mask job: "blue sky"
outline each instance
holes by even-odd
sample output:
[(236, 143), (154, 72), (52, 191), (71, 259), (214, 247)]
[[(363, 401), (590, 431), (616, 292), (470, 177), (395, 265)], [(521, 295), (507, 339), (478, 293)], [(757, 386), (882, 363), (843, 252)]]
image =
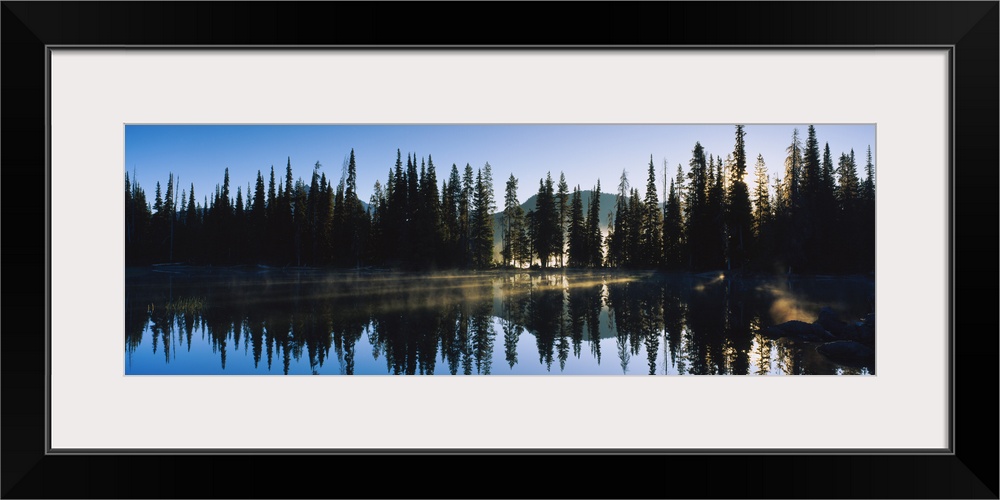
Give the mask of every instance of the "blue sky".
[[(149, 202), (153, 200), (156, 182), (165, 190), (169, 172), (179, 178), (179, 189), (188, 190), (193, 182), (198, 204), (222, 182), (227, 166), (230, 172), (231, 194), (235, 199), (237, 186), (252, 187), (259, 169), (267, 183), (272, 164), (278, 181), (283, 179), (286, 162), (290, 156), (294, 177), (309, 181), (314, 164), (319, 161), (327, 177), (336, 185), (353, 147), (356, 158), (359, 196), (367, 202), (376, 179), (384, 185), (389, 169), (395, 165), (397, 147), (405, 160), (407, 153), (415, 153), (418, 158), (433, 157), (439, 184), (448, 177), (453, 163), (462, 171), (467, 162), (475, 171), (489, 161), (492, 168), (497, 206), (502, 206), (505, 182), (512, 173), (518, 180), (519, 201), (524, 201), (538, 190), (539, 181), (550, 171), (555, 182), (563, 171), (571, 188), (591, 189), (600, 178), (602, 191), (615, 193), (623, 168), (628, 172), (629, 183), (644, 195), (650, 154), (658, 173), (657, 191), (662, 202), (662, 167), (665, 159), (672, 178), (679, 163), (686, 173), (694, 144), (700, 141), (707, 153), (724, 157), (734, 151), (735, 125), (577, 125), (125, 125), (125, 168), (146, 191)], [(745, 139), (750, 183), (757, 154), (762, 154), (773, 185), (775, 175), (782, 175), (786, 149), (797, 127), (804, 146), (808, 124), (747, 125)], [(871, 146), (876, 165), (875, 125), (819, 125), (815, 125), (820, 148), (828, 142), (835, 162), (841, 153), (855, 149), (859, 171), (863, 179), (866, 148)]]

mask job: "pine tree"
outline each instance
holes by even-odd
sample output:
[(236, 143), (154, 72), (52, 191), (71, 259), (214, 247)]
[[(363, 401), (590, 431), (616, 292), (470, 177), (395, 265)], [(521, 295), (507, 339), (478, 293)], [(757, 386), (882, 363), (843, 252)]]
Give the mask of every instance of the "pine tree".
[(584, 267), (588, 265), (587, 246), (587, 230), (584, 219), (582, 197), (579, 185), (574, 190), (571, 199), (569, 214), (568, 236), (569, 256), (568, 262), (570, 267)]
[(402, 230), (399, 250), (407, 266), (412, 268), (421, 265), (417, 260), (416, 242), (417, 238), (417, 226), (416, 222), (421, 216), (421, 201), (419, 187), (419, 175), (417, 170), (416, 155), (408, 153), (406, 167), (405, 179), (406, 207), (402, 221)]
[(874, 203), (875, 199), (874, 168), (870, 144), (867, 149), (865, 171), (865, 180), (862, 186), (862, 198), (867, 202)]
[(176, 195), (174, 187), (174, 176), (172, 172), (169, 174), (166, 194), (165, 205), (167, 213), (168, 248), (167, 257), (168, 261), (173, 262), (174, 258), (175, 225), (176, 213)]
[(156, 184), (154, 203), (153, 207), (154, 215), (158, 213), (161, 218), (163, 215), (163, 202), (161, 186), (158, 180)]
[(598, 268), (601, 267), (604, 259), (603, 250), (603, 239), (600, 227), (600, 199), (601, 195), (600, 180), (598, 179), (596, 186), (591, 192), (591, 196), (588, 209), (587, 222), (587, 239), (586, 243), (587, 251), (587, 266)]
[(835, 169), (828, 143), (826, 143), (824, 148), (820, 180), (820, 185), (817, 200), (817, 211), (821, 214), (820, 221), (828, 223), (833, 220), (836, 209)]
[(784, 217), (784, 212), (787, 205), (784, 188), (785, 184), (783, 179), (779, 176), (776, 176), (772, 187), (774, 192), (774, 201), (772, 204), (772, 220)]
[(629, 227), (632, 222), (629, 216), (629, 197), (631, 193), (626, 171), (624, 169), (620, 177), (617, 195), (613, 222), (609, 221), (610, 228), (608, 239), (607, 263), (609, 267), (624, 267), (628, 262), (628, 240), (630, 233)]
[(805, 250), (814, 272), (824, 272), (836, 267), (834, 253), (838, 238), (835, 229), (837, 214), (837, 204), (835, 194), (834, 170), (828, 142), (824, 146), (818, 182), (811, 201), (807, 199), (806, 205), (809, 210), (808, 216), (812, 237), (810, 246)]
[(133, 241), (134, 235), (134, 227), (131, 219), (134, 208), (134, 199), (132, 189), (128, 172), (126, 170), (125, 177), (125, 229), (125, 241), (126, 245), (130, 245)]
[(195, 201), (194, 185), (192, 182), (188, 196), (188, 204), (186, 212), (185, 226), (189, 241), (188, 247), (188, 252), (189, 256), (195, 253), (195, 250), (190, 242), (200, 241), (200, 225), (201, 221)]
[(392, 240), (389, 255), (390, 260), (397, 263), (402, 262), (407, 256), (405, 250), (408, 236), (406, 220), (408, 216), (407, 186), (406, 173), (403, 169), (400, 150), (397, 148), (397, 157), (393, 174), (386, 186), (390, 186), (388, 195), (389, 205), (387, 213), (388, 222), (386, 236)]
[[(538, 229), (537, 218), (534, 210), (529, 209), (525, 217), (528, 248), (527, 251), (527, 259), (529, 263), (529, 267), (533, 265), (534, 256), (537, 255)], [(537, 205), (537, 197), (536, 199), (536, 207)]]
[(276, 193), (275, 192), (275, 174), (273, 164), (270, 170), (270, 178), (268, 186), (267, 203), (268, 215), (269, 219), (273, 215), (273, 211), (275, 208)]
[(294, 183), (290, 161), (288, 156), (284, 183), (279, 181), (274, 221), (275, 225), (275, 239), (277, 263), (286, 265), (296, 261), (295, 232), (293, 214)]
[(845, 154), (841, 154), (838, 170), (839, 181), (838, 184), (837, 197), (842, 211), (846, 212), (850, 212), (854, 210), (860, 198), (860, 193), (859, 180), (857, 174), (856, 164), (853, 159), (853, 150), (851, 155)]
[(247, 239), (246, 230), (244, 205), (241, 187), (237, 186), (236, 198), (234, 206), (234, 216), (231, 223), (232, 239), (227, 242), (231, 247), (231, 251), (234, 261), (238, 262), (242, 262), (245, 256), (243, 255), (244, 251), (247, 247), (246, 243)]
[(125, 259), (127, 265), (143, 262), (148, 258), (148, 237), (150, 218), (149, 208), (146, 202), (144, 193), (136, 181), (131, 181), (126, 171), (125, 182), (125, 213), (124, 217), (125, 229)]
[(648, 167), (648, 175), (642, 220), (641, 239), (642, 265), (646, 267), (659, 267), (662, 263), (662, 231), (663, 221), (656, 188), (656, 178), (652, 155)]
[(459, 206), (461, 195), (460, 190), (461, 182), (457, 166), (453, 162), (449, 178), (443, 189), (442, 217), (447, 249), (445, 262), (450, 266), (454, 266), (460, 263), (459, 258), (462, 232), (460, 227)]
[(345, 187), (344, 200), (346, 204), (345, 211), (346, 234), (349, 251), (347, 260), (345, 262), (348, 266), (355, 267), (360, 266), (365, 246), (365, 239), (368, 232), (368, 224), (367, 215), (357, 195), (357, 187), (356, 160), (354, 151), (352, 147), (348, 163)]
[(526, 261), (530, 267), (531, 257), (531, 245), (529, 237), (529, 230), (527, 217), (522, 206), (518, 205), (514, 210), (511, 227), (512, 249), (512, 257), (517, 263), (517, 267), (523, 267)]
[(223, 208), (226, 212), (227, 217), (231, 213), (232, 209), (231, 201), (230, 196), (230, 181), (229, 170), (227, 166), (224, 175), (224, 180), (221, 191), (220, 195), (220, 199)]
[(754, 220), (747, 186), (744, 180), (746, 173), (745, 133), (743, 125), (736, 125), (736, 141), (734, 149), (733, 167), (730, 173), (729, 182), (729, 190), (727, 194), (727, 230), (729, 241), (727, 246), (729, 250), (729, 266), (742, 269), (747, 261), (752, 240)]
[(492, 215), (495, 209), (495, 204), (493, 198), (493, 189), (491, 168), (488, 162), (477, 173), (474, 195), (474, 203), (472, 215), (473, 219), (473, 266), (481, 269), (491, 267), (493, 258), (493, 241), (494, 231)]
[(779, 259), (787, 266), (788, 271), (798, 270), (809, 263), (805, 258), (806, 240), (810, 229), (803, 210), (802, 181), (802, 147), (796, 127), (793, 131), (792, 141), (786, 150), (784, 185), (782, 196), (784, 205), (777, 208), (779, 216), (777, 222), (781, 236), (777, 244), (780, 249)]
[(266, 239), (266, 197), (263, 177), (259, 169), (254, 190), (253, 201), (250, 216), (250, 223), (251, 231), (249, 248), (252, 249), (252, 258), (260, 263), (265, 256), (262, 253), (262, 246)]
[(876, 256), (876, 202), (874, 176), (874, 166), (870, 144), (866, 152), (865, 179), (862, 185), (861, 193), (862, 201), (858, 217), (861, 235), (858, 243), (859, 253), (859, 270), (867, 272), (874, 272)]
[(304, 245), (308, 228), (308, 223), (306, 211), (308, 192), (306, 184), (299, 179), (295, 184), (294, 188), (290, 194), (292, 202), (293, 212), (293, 227), (294, 235), (293, 239), (294, 249), (294, 258), (297, 266), (304, 266), (305, 249)]
[(667, 199), (665, 206), (663, 238), (664, 236), (664, 265), (669, 269), (679, 269), (683, 267), (682, 255), (683, 235), (683, 228), (682, 211), (674, 179), (671, 181)]
[(406, 177), (407, 201), (409, 209), (407, 216), (407, 221), (411, 223), (419, 207), (419, 176), (417, 168), (415, 155), (408, 153), (406, 168)]
[(292, 200), (295, 198), (293, 187), (294, 185), (294, 181), (292, 173), (292, 168), (290, 164), (290, 157), (291, 156), (287, 157), (286, 170), (284, 185), (285, 190), (284, 194), (289, 203), (290, 208), (293, 204)]
[(534, 211), (534, 249), (540, 260), (540, 264), (542, 268), (548, 267), (550, 257), (558, 251), (556, 236), (559, 218), (558, 209), (556, 205), (553, 181), (549, 172), (545, 180), (541, 180), (536, 200), (536, 207)]
[(785, 161), (784, 191), (783, 196), (788, 208), (798, 207), (800, 203), (800, 197), (799, 192), (801, 179), (802, 159), (802, 149), (798, 134), (798, 128), (793, 129), (792, 143), (786, 149), (787, 155)]
[(467, 163), (462, 179), (462, 188), (460, 193), (459, 204), (460, 254), (460, 260), (465, 267), (469, 267), (473, 264), (472, 259), (472, 235), (473, 223), (471, 214), (474, 191), (474, 173), (471, 165)]
[(368, 237), (369, 245), (366, 259), (370, 264), (377, 265), (383, 264), (385, 259), (384, 250), (385, 241), (384, 236), (384, 221), (386, 197), (385, 193), (379, 180), (376, 180), (373, 189), (373, 193), (369, 201), (368, 216), (371, 221)]
[(834, 169), (832, 157), (830, 152), (829, 143), (825, 143), (823, 155), (821, 174), (820, 179), (821, 191), (821, 198), (833, 198), (835, 189), (835, 182)]
[(322, 166), (320, 162), (316, 161), (312, 173), (308, 195), (306, 211), (306, 219), (307, 230), (304, 235), (305, 243), (306, 261), (311, 264), (316, 264), (319, 257), (320, 248), (320, 219), (318, 203), (319, 202), (321, 186), (320, 181), (319, 170)]
[(277, 262), (279, 258), (279, 250), (277, 244), (281, 235), (279, 228), (278, 204), (276, 190), (275, 170), (272, 164), (270, 171), (268, 187), (265, 222), (267, 238), (264, 241), (264, 249), (268, 262), (273, 263)]
[[(750, 262), (755, 269), (772, 271), (774, 235), (773, 225), (774, 217), (774, 207), (777, 201), (772, 201), (769, 189), (770, 177), (767, 172), (765, 162), (762, 155), (758, 154), (755, 169), (755, 184), (753, 192), (752, 245), (751, 249)], [(780, 185), (779, 181), (776, 185)]]
[(820, 153), (814, 125), (809, 125), (806, 145), (802, 160), (802, 166), (800, 182), (800, 203), (796, 219), (797, 231), (803, 243), (804, 269), (811, 272), (823, 271), (827, 260), (824, 254), (829, 243), (830, 237), (828, 233), (830, 221), (826, 220), (824, 201), (823, 182), (823, 174), (820, 162)]
[(862, 250), (862, 246), (867, 246), (863, 241), (866, 235), (866, 229), (863, 225), (862, 216), (863, 212), (861, 194), (861, 188), (857, 173), (853, 149), (850, 154), (841, 154), (838, 171), (839, 181), (837, 196), (840, 209), (840, 221), (838, 225), (838, 232), (843, 243), (839, 249), (838, 255), (842, 271), (852, 272), (860, 270), (866, 260), (867, 249)]
[(643, 260), (645, 251), (643, 245), (643, 220), (645, 212), (645, 207), (639, 196), (638, 192), (636, 188), (632, 188), (629, 198), (628, 214), (627, 233), (624, 244), (625, 248), (625, 265), (629, 267), (645, 267)]
[[(188, 241), (188, 235), (185, 223), (187, 219), (187, 195), (186, 190), (182, 189), (177, 202), (178, 210), (175, 222), (177, 226), (175, 230), (177, 243), (176, 255), (182, 260), (187, 258), (186, 245)], [(179, 185), (179, 176), (178, 183)]]
[(423, 159), (422, 163), (420, 184), (421, 200), (421, 207), (418, 233), (418, 253), (420, 262), (424, 266), (433, 266), (442, 262), (441, 256), (443, 243), (441, 215), (441, 202), (437, 185), (436, 170), (431, 155), (428, 155), (426, 171), (423, 167)]
[(515, 220), (517, 216), (516, 212), (519, 207), (519, 203), (517, 197), (517, 180), (512, 173), (506, 183), (505, 189), (504, 208), (502, 222), (502, 230), (501, 234), (502, 240), (501, 257), (503, 266), (507, 266), (512, 264), (516, 253), (516, 235)]
[(319, 254), (317, 262), (320, 264), (333, 264), (333, 240), (332, 231), (333, 213), (334, 195), (332, 187), (324, 172), (320, 177), (320, 186), (316, 205), (317, 207), (318, 241)]
[(755, 184), (754, 197), (753, 232), (756, 237), (760, 237), (764, 228), (770, 221), (772, 213), (768, 187), (770, 179), (767, 173), (766, 166), (763, 157), (759, 153), (755, 167)]
[(711, 269), (717, 269), (724, 265), (725, 256), (728, 237), (725, 221), (725, 200), (724, 177), (722, 167), (723, 163), (721, 157), (717, 159), (715, 169), (710, 168), (712, 164), (710, 155), (710, 163), (709, 190), (706, 197), (707, 211), (706, 219), (707, 223), (704, 237), (706, 261), (705, 267)]
[(564, 267), (564, 255), (566, 251), (566, 236), (569, 213), (569, 189), (563, 172), (560, 172), (560, 179), (557, 187), (556, 198), (556, 202), (558, 209), (559, 219), (558, 230), (555, 237), (559, 260), (560, 267)]
[(687, 208), (685, 234), (687, 245), (686, 255), (691, 263), (687, 266), (694, 270), (702, 270), (710, 265), (707, 258), (712, 244), (712, 223), (707, 196), (709, 187), (709, 167), (704, 150), (700, 143), (696, 142), (689, 165), (689, 171), (687, 176), (690, 180), (687, 187), (686, 202)]
[(335, 192), (333, 205), (331, 225), (331, 234), (333, 242), (331, 256), (335, 265), (342, 267), (346, 267), (350, 264), (351, 256), (351, 247), (352, 239), (348, 225), (348, 207), (346, 195), (346, 175), (342, 175)]
[(809, 125), (805, 150), (802, 160), (802, 168), (801, 185), (802, 195), (807, 205), (812, 205), (819, 196), (822, 183), (822, 175), (820, 161), (820, 153), (815, 129), (813, 125)]
[(677, 244), (678, 246), (676, 250), (678, 259), (675, 266), (678, 269), (685, 269), (691, 266), (691, 260), (688, 242), (688, 234), (687, 230), (688, 222), (687, 218), (690, 214), (688, 200), (688, 188), (686, 182), (688, 176), (684, 173), (682, 165), (678, 162), (676, 173), (673, 181), (678, 211), (677, 218), (680, 224), (679, 234), (677, 237)]
[(150, 220), (150, 250), (152, 258), (157, 262), (162, 262), (166, 257), (164, 247), (168, 239), (168, 221), (165, 204), (162, 196), (161, 183), (157, 181), (154, 198), (153, 209)]

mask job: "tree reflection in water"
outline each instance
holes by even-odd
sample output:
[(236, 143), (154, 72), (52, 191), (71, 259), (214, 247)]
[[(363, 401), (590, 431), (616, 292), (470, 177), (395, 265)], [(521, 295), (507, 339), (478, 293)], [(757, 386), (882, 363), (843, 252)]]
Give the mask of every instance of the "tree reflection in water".
[[(498, 374), (728, 374), (874, 374), (874, 366), (836, 364), (816, 351), (816, 342), (768, 334), (768, 328), (791, 318), (811, 322), (823, 306), (832, 308), (845, 321), (856, 321), (868, 313), (875, 283), (865, 278), (803, 278), (781, 281), (703, 275), (573, 271), (541, 273), (511, 272), (439, 275), (359, 272), (214, 270), (175, 274), (151, 272), (126, 279), (125, 346), (126, 374), (365, 374), (369, 375)], [(609, 367), (601, 352), (614, 348), (617, 358)]]

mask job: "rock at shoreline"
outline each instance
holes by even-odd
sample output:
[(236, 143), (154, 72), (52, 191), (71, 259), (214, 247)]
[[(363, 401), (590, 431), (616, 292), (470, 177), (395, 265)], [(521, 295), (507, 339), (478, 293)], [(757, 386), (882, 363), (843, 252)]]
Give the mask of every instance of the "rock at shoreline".
[(773, 338), (787, 337), (805, 341), (828, 341), (834, 339), (833, 335), (819, 325), (796, 320), (793, 320), (769, 327), (764, 332)]
[(858, 337), (857, 340), (866, 344), (874, 345), (876, 337), (875, 320), (875, 314), (870, 312), (857, 326), (857, 333)]
[(871, 313), (867, 315), (861, 320), (856, 322), (850, 323), (840, 320), (836, 312), (832, 309), (828, 307), (824, 307), (820, 310), (818, 319), (813, 324), (819, 326), (839, 340), (850, 340), (857, 341), (870, 347), (875, 345), (875, 314)]
[(820, 310), (818, 318), (814, 323), (818, 325), (835, 337), (843, 339), (850, 339), (855, 340), (857, 335), (855, 326), (840, 320), (838, 315), (834, 310), (829, 307), (824, 307)]
[(836, 363), (856, 367), (873, 367), (875, 360), (875, 351), (871, 348), (861, 343), (850, 340), (841, 340), (826, 343), (821, 345), (816, 348), (818, 352), (830, 360)]

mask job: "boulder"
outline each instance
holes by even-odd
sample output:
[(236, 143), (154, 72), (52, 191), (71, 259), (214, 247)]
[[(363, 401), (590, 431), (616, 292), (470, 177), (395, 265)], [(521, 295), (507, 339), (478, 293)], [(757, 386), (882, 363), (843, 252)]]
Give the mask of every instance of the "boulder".
[(808, 323), (796, 320), (786, 322), (766, 328), (765, 333), (774, 338), (786, 337), (806, 341), (826, 341), (833, 340), (833, 336), (820, 325)]
[(832, 309), (828, 307), (824, 307), (820, 310), (818, 318), (813, 324), (818, 325), (838, 339), (846, 339), (857, 340), (857, 330), (855, 326), (840, 320), (838, 314)]
[(838, 341), (828, 342), (817, 347), (816, 350), (821, 354), (833, 362), (844, 365), (855, 367), (873, 367), (875, 362), (875, 351), (871, 348), (859, 342), (848, 340), (840, 340)]
[(857, 323), (856, 327), (857, 331), (857, 339), (858, 341), (868, 345), (874, 345), (876, 336), (875, 321), (875, 313), (870, 313), (863, 318), (861, 322)]

